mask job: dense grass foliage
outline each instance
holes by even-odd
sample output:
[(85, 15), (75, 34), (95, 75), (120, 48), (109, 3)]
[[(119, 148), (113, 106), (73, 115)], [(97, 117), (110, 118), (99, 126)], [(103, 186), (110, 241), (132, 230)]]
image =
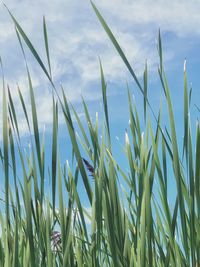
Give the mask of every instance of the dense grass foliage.
[[(133, 78), (144, 99), (144, 110), (145, 132), (141, 133), (141, 116), (137, 111), (137, 106), (133, 104), (129, 89), (128, 94), (130, 121), (129, 127), (125, 133), (125, 156), (129, 167), (128, 171), (123, 170), (112, 151), (111, 129), (107, 101), (107, 88), (102, 65), (100, 64), (102, 95), (105, 119), (103, 130), (98, 125), (98, 119), (93, 123), (86, 104), (83, 99), (83, 106), (87, 123), (87, 128), (80, 119), (78, 113), (69, 102), (64, 90), (59, 95), (52, 79), (46, 23), (44, 18), (44, 39), (48, 66), (45, 65), (25, 33), (14, 17), (10, 14), (13, 21), (26, 64), (31, 104), (31, 115), (27, 110), (27, 106), (18, 87), (19, 98), (31, 136), (30, 153), (24, 153), (16, 112), (11, 93), (3, 80), (3, 121), (3, 140), (0, 150), (1, 167), (3, 171), (5, 197), (2, 201), (0, 216), (0, 266), (12, 267), (57, 266), (100, 266), (129, 267), (160, 266), (200, 266), (200, 126), (197, 122), (195, 139), (193, 142), (189, 117), (190, 101), (191, 96), (187, 86), (186, 68), (184, 72), (184, 87), (183, 116), (184, 132), (183, 147), (178, 146), (173, 107), (162, 59), (162, 46), (160, 33), (158, 37), (158, 51), (160, 62), (158, 73), (168, 108), (169, 124), (164, 129), (160, 111), (156, 115), (149, 101), (147, 91), (148, 72), (146, 64), (142, 83), (137, 77), (129, 62), (102, 16), (92, 2), (95, 13)], [(52, 88), (52, 98), (53, 108), (52, 117), (51, 162), (46, 164), (45, 137), (40, 134), (38, 123), (37, 104), (35, 100), (31, 77), (25, 55), (23, 45), (28, 47), (49, 80)], [(64, 117), (73, 150), (74, 164), (73, 168), (69, 163), (61, 164), (58, 143), (58, 125), (59, 107)], [(77, 186), (81, 178), (91, 207), (91, 213), (81, 204), (81, 197), (78, 193)], [(173, 206), (170, 205), (168, 193), (169, 179), (174, 179), (176, 186)], [(45, 195), (44, 179), (50, 176), (52, 191)], [(76, 120), (81, 138), (77, 138), (72, 117)], [(156, 182), (156, 193), (153, 191)], [(85, 219), (90, 220), (89, 226)], [(18, 164), (15, 157), (19, 157)]]

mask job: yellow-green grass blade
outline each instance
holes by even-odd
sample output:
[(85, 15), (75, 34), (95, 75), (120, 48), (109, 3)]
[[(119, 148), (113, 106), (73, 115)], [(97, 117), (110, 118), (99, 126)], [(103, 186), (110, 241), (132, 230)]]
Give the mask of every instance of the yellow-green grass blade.
[(117, 181), (117, 174), (113, 163), (111, 159), (109, 162), (109, 186), (110, 202), (111, 206), (116, 217), (114, 222), (115, 230), (115, 235), (117, 246), (117, 250), (119, 250), (118, 254), (120, 255), (118, 256), (121, 261), (122, 265), (123, 263), (123, 258), (124, 238), (124, 226), (123, 217), (120, 199), (119, 198), (119, 193)]
[(159, 66), (161, 74), (162, 76), (163, 68), (163, 55), (162, 48), (161, 33), (159, 28), (158, 39), (158, 51), (160, 63), (160, 66)]
[(106, 122), (106, 126), (108, 135), (109, 147), (111, 147), (110, 138), (110, 130), (109, 121), (108, 110), (107, 97), (106, 92), (107, 94), (107, 87), (104, 76), (103, 68), (100, 60), (100, 68), (101, 78), (102, 92), (103, 102), (105, 118)]
[(11, 165), (13, 174), (14, 182), (14, 186), (16, 197), (16, 205), (18, 208), (19, 216), (21, 211), (20, 205), (20, 201), (19, 192), (17, 184), (17, 174), (16, 159), (15, 150), (15, 146), (13, 138), (12, 130), (13, 129), (9, 128), (9, 137), (10, 149), (10, 153), (12, 162)]
[(166, 151), (166, 145), (162, 136), (162, 165), (163, 175), (165, 183), (166, 193), (167, 191), (167, 166)]
[(64, 115), (70, 137), (72, 144), (72, 145), (76, 158), (82, 177), (90, 203), (92, 203), (92, 193), (89, 181), (84, 167), (80, 151), (77, 143), (76, 136), (73, 124), (70, 113), (68, 104), (64, 91), (63, 92), (63, 99), (64, 103), (65, 111)]
[[(23, 197), (25, 210), (26, 218), (26, 232), (28, 240), (29, 248), (27, 252), (32, 251), (34, 251), (34, 247), (35, 247), (34, 243), (33, 230), (32, 220), (31, 201), (31, 184), (27, 176), (26, 169), (22, 152), (19, 147), (18, 151), (21, 163), (21, 165), (23, 173), (24, 184), (22, 192), (23, 192)], [(32, 266), (35, 266), (35, 253), (30, 253), (30, 258)]]
[(23, 97), (23, 96), (19, 87), (18, 88), (18, 92), (20, 100), (22, 107), (26, 120), (27, 125), (29, 130), (29, 132), (31, 132), (30, 123), (29, 122), (28, 115), (25, 103)]
[(13, 259), (12, 267), (19, 267), (19, 247), (18, 232), (18, 219), (17, 215), (15, 221), (14, 236), (14, 244)]
[(47, 266), (50, 267), (54, 267), (55, 265), (55, 259), (52, 252), (51, 243), (51, 239), (50, 239), (52, 231), (51, 233), (51, 226), (52, 222), (50, 216), (51, 206), (50, 208), (50, 204), (47, 200), (46, 205), (46, 248)]
[(7, 231), (9, 232), (10, 219), (9, 210), (9, 150), (8, 152), (9, 146), (8, 134), (9, 130), (8, 120), (7, 105), (7, 100), (5, 88), (3, 85), (3, 108), (2, 112), (3, 120), (3, 149), (4, 167), (4, 175), (5, 191), (5, 195), (6, 213), (6, 219)]
[(58, 108), (57, 101), (56, 103), (53, 96), (53, 123), (52, 128), (53, 126), (52, 133), (53, 131), (52, 138), (52, 162), (51, 160), (52, 168), (52, 198), (53, 208), (53, 212), (55, 212), (55, 208), (56, 190), (56, 184), (57, 166), (57, 149), (58, 131)]
[(104, 193), (103, 208), (104, 212), (105, 224), (107, 231), (109, 245), (112, 257), (113, 264), (118, 267), (118, 266), (122, 267), (121, 263), (119, 261), (117, 253), (118, 252), (115, 235), (115, 229), (113, 225), (114, 217), (115, 217), (114, 214), (110, 201), (109, 193), (107, 189), (106, 189)]
[(98, 140), (98, 136), (93, 127), (91, 119), (89, 113), (87, 106), (84, 100), (85, 99), (82, 99), (83, 107), (84, 107), (84, 111), (86, 118), (87, 122), (90, 135), (91, 141), (92, 141), (94, 157), (94, 167), (96, 163), (96, 162), (98, 158), (98, 155), (100, 150)]
[(19, 131), (18, 127), (17, 118), (14, 105), (10, 91), (9, 86), (8, 87), (8, 91), (9, 105), (12, 112), (12, 116), (15, 126), (15, 127), (17, 134), (17, 135), (19, 139)]
[(185, 60), (184, 67), (184, 134), (183, 151), (183, 157), (185, 153), (186, 163), (187, 169), (188, 167), (188, 139), (189, 123), (188, 119), (189, 113), (189, 107), (188, 92), (187, 81), (186, 66), (186, 62)]
[(146, 123), (146, 115), (147, 99), (147, 88), (148, 72), (147, 67), (147, 63), (146, 61), (144, 73), (143, 75), (144, 87), (144, 97), (143, 101), (144, 111), (144, 119)]
[(48, 78), (51, 83), (52, 83), (51, 77), (50, 76), (45, 66), (36, 50), (27, 36), (15, 18), (7, 7), (6, 4), (5, 6), (9, 13), (14, 23), (17, 30), (23, 39), (26, 44), (29, 48), (32, 53), (39, 64)]
[(137, 262), (138, 266), (146, 266), (146, 260), (145, 262), (146, 254), (146, 246), (145, 242), (146, 230), (146, 220), (145, 205), (146, 201), (145, 200), (145, 189), (143, 192), (141, 203), (141, 209), (140, 226), (140, 235), (138, 237), (137, 250), (138, 248)]
[[(29, 87), (29, 88), (31, 104), (31, 112), (33, 124), (34, 136), (36, 148), (37, 156), (38, 163), (40, 172), (41, 180), (41, 184), (44, 177), (44, 170), (42, 164), (41, 152), (40, 141), (39, 129), (38, 124), (37, 113), (35, 99), (32, 84), (31, 77), (29, 72), (27, 68), (28, 75)], [(42, 198), (42, 195), (41, 196)]]
[[(16, 31), (17, 35), (20, 45), (23, 55), (26, 65), (28, 79), (29, 89), (31, 104), (31, 111), (33, 126), (35, 143), (36, 145), (36, 149), (38, 161), (39, 168), (40, 172), (41, 182), (41, 191), (43, 191), (43, 190), (44, 170), (42, 160), (42, 156), (41, 152), (40, 143), (39, 131), (38, 124), (36, 106), (35, 99), (33, 90), (32, 81), (28, 66), (26, 59), (25, 53), (23, 47), (20, 36), (17, 30)], [(26, 110), (23, 99), (24, 98), (20, 97), (24, 111), (26, 118), (26, 119), (28, 123), (28, 118)], [(43, 195), (42, 193), (41, 196), (41, 200), (42, 202)]]
[(196, 147), (195, 164), (195, 185), (196, 183), (195, 190), (196, 196), (197, 210), (197, 214), (198, 220), (200, 217), (200, 165), (199, 161), (200, 157), (200, 128), (199, 123), (197, 123), (196, 130)]
[(64, 203), (63, 196), (63, 192), (62, 177), (61, 166), (60, 159), (58, 159), (58, 187), (59, 205), (59, 222), (61, 230), (62, 249), (62, 253), (64, 258), (64, 254), (66, 247), (67, 240), (66, 235), (66, 215), (67, 211)]
[[(34, 188), (35, 204), (36, 210), (36, 214), (35, 223), (37, 229), (39, 226), (39, 215), (37, 207), (38, 207), (38, 203), (40, 203), (41, 197), (41, 193), (39, 189), (38, 181), (37, 168), (35, 152), (33, 148), (33, 145), (31, 144), (32, 147), (31, 152), (31, 158), (29, 163), (30, 169), (29, 181), (32, 177), (33, 178)], [(33, 216), (35, 215), (33, 212)]]
[(72, 180), (71, 178), (71, 186), (73, 191), (74, 197), (74, 199), (76, 203), (80, 217), (81, 222), (83, 229), (84, 236), (87, 242), (89, 243), (89, 240), (87, 230), (84, 214), (83, 208), (81, 202), (79, 195), (77, 191), (76, 185), (73, 178)]
[(49, 76), (51, 77), (51, 81), (52, 79), (51, 66), (49, 52), (48, 38), (47, 29), (46, 23), (45, 16), (43, 16), (43, 30), (45, 45), (46, 54), (47, 58), (49, 71)]
[(136, 121), (133, 110), (133, 106), (131, 97), (129, 88), (128, 91), (128, 95), (129, 109), (129, 113), (130, 121), (129, 123), (131, 131), (132, 136), (132, 140), (134, 148), (135, 157), (137, 158), (139, 155), (139, 150), (140, 152), (137, 142), (137, 132)]
[(189, 259), (189, 255), (188, 242), (187, 237), (188, 237), (186, 225), (185, 211), (185, 207), (183, 194), (182, 189), (182, 183), (180, 165), (178, 147), (177, 141), (175, 124), (173, 111), (171, 99), (167, 82), (165, 75), (164, 77), (164, 83), (167, 101), (168, 107), (169, 116), (171, 132), (172, 147), (173, 157), (173, 167), (176, 180), (177, 184), (177, 188), (179, 201), (180, 214), (181, 218), (182, 231), (183, 235), (183, 239), (184, 249), (187, 256), (188, 261)]
[(189, 170), (188, 168), (189, 174), (189, 184), (190, 188), (189, 192), (190, 196), (190, 204), (191, 202), (189, 209), (189, 218), (190, 236), (190, 245), (191, 253), (192, 265), (195, 265), (196, 260), (195, 257), (196, 240), (195, 219), (195, 179), (194, 172), (193, 157), (192, 140), (191, 133), (190, 124), (189, 122), (188, 129), (188, 150), (189, 156), (188, 154), (189, 166)]
[[(72, 228), (72, 220), (74, 204), (74, 197), (72, 184), (73, 176), (70, 168), (68, 164), (67, 165), (67, 172), (64, 173), (64, 180), (66, 187), (66, 189), (68, 193), (68, 203), (66, 225), (66, 237), (69, 238), (72, 233), (71, 234)], [(68, 182), (66, 176), (66, 175), (68, 175)], [(76, 173), (75, 174), (76, 176)]]
[(91, 1), (92, 6), (101, 24), (108, 35), (111, 41), (115, 47), (119, 54), (123, 60), (129, 71), (133, 77), (143, 95), (144, 93), (142, 87), (139, 82), (136, 75), (131, 66), (128, 60), (125, 55), (116, 39), (111, 31), (103, 17), (102, 17), (100, 13), (93, 2)]
[(131, 177), (131, 182), (130, 180), (131, 188), (129, 189), (132, 189), (135, 197), (137, 197), (136, 185), (135, 178), (136, 180), (136, 175), (135, 170), (133, 157), (131, 148), (128, 134), (126, 131), (125, 136), (125, 140), (126, 152), (128, 159), (130, 171)]
[(72, 104), (71, 107), (75, 116), (77, 122), (82, 135), (85, 142), (85, 145), (83, 145), (83, 141), (81, 138), (80, 142), (82, 143), (83, 147), (85, 147), (85, 150), (89, 156), (92, 161), (92, 149), (88, 138), (82, 122), (81, 121), (78, 115), (78, 114), (74, 108)]

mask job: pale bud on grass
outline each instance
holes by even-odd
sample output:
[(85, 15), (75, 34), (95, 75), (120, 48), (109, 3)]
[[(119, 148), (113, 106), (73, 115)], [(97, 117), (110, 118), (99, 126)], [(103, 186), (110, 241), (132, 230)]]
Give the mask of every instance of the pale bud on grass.
[(125, 133), (125, 143), (128, 145), (130, 145), (129, 139), (127, 131)]
[(185, 74), (186, 71), (186, 58), (184, 61), (184, 65), (183, 70)]

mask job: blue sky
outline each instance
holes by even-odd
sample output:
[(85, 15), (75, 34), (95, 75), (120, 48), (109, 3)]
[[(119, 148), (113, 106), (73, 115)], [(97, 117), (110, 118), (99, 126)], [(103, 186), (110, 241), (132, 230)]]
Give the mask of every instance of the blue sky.
[[(51, 59), (52, 69), (54, 80), (58, 85), (62, 83), (70, 100), (74, 103), (80, 103), (82, 94), (90, 102), (98, 102), (101, 97), (99, 78), (99, 64), (98, 57), (101, 58), (105, 74), (109, 87), (108, 94), (114, 98), (124, 93), (125, 82), (132, 80), (126, 68), (106, 35), (92, 9), (89, 1), (65, 1), (59, 0), (53, 1), (37, 0), (33, 2), (25, 0), (20, 1), (10, 0), (5, 2), (30, 38), (41, 56), (45, 60), (44, 46), (42, 30), (42, 16), (45, 15), (48, 27)], [(184, 58), (187, 57), (188, 69), (195, 68), (194, 74), (198, 68), (198, 60), (200, 36), (200, 30), (198, 26), (200, 22), (200, 17), (198, 13), (200, 6), (196, 1), (172, 1), (122, 1), (118, 0), (108, 1), (103, 0), (96, 3), (101, 12), (118, 40), (138, 76), (142, 75), (146, 58), (148, 61), (149, 75), (149, 87), (156, 84), (158, 76), (156, 75), (158, 62), (156, 46), (157, 33), (160, 27), (162, 33), (164, 50), (164, 58), (166, 69), (173, 78), (173, 82), (181, 82)], [(16, 83), (18, 83), (28, 102), (27, 79), (23, 60), (12, 22), (5, 8), (1, 4), (0, 9), (0, 51), (3, 62), (6, 80), (15, 96)], [(38, 103), (39, 113), (43, 114), (40, 121), (41, 127), (45, 124), (51, 123), (51, 111), (49, 85), (32, 56), (27, 52), (30, 67)], [(27, 133), (22, 119), (21, 119), (22, 132)], [(191, 74), (189, 82), (197, 79)], [(159, 93), (155, 96), (160, 98)]]
[[(97, 110), (101, 114), (102, 108), (99, 63), (98, 57), (101, 58), (108, 86), (108, 96), (112, 135), (119, 146), (116, 150), (116, 157), (121, 158), (121, 147), (124, 143), (124, 136), (125, 130), (128, 126), (128, 115), (126, 85), (126, 81), (128, 81), (139, 110), (141, 110), (142, 98), (136, 86), (121, 59), (118, 55), (100, 24), (91, 6), (90, 1), (78, 0), (71, 1), (67, 0), (5, 0), (4, 2), (8, 7), (32, 41), (36, 49), (45, 61), (45, 54), (42, 29), (42, 18), (45, 14), (48, 30), (53, 79), (58, 86), (62, 84), (69, 99), (75, 106), (82, 117), (81, 100), (81, 95), (83, 95), (89, 106), (93, 119)], [(178, 129), (181, 130), (182, 125), (183, 67), (185, 58), (187, 58), (188, 81), (193, 87), (193, 104), (191, 108), (194, 126), (197, 114), (194, 104), (198, 105), (199, 97), (200, 41), (200, 2), (183, 0), (165, 1), (158, 0), (156, 1), (103, 0), (94, 1), (116, 37), (139, 78), (142, 78), (145, 62), (148, 61), (149, 77), (149, 97), (153, 107), (157, 110), (160, 102), (161, 88), (157, 74), (158, 58), (156, 50), (158, 29), (161, 29), (164, 52), (165, 67), (171, 89)], [(17, 95), (17, 83), (22, 91), (27, 104), (29, 101), (29, 96), (27, 88), (27, 78), (23, 59), (12, 22), (5, 8), (1, 3), (0, 8), (0, 53), (3, 63), (6, 82), (10, 86), (18, 114), (21, 133), (25, 138), (24, 146), (27, 147), (27, 129)], [(31, 54), (26, 50), (29, 65), (33, 81), (39, 117), (39, 125), (42, 132), (45, 124), (47, 139), (51, 129), (52, 117), (51, 95), (49, 90), (50, 86)], [(60, 142), (66, 138), (66, 130), (63, 126), (63, 120), (60, 119)], [(0, 141), (2, 138), (2, 127), (0, 123)], [(65, 154), (64, 149), (60, 151), (64, 160)], [(0, 97), (0, 105), (3, 98)], [(115, 137), (119, 137), (119, 142)]]

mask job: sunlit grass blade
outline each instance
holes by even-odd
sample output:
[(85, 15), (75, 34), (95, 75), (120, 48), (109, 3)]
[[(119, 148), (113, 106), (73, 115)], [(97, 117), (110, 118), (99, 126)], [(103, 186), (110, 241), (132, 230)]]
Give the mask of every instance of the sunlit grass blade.
[(13, 258), (13, 262), (12, 267), (18, 267), (19, 265), (19, 250), (18, 235), (18, 218), (17, 216), (15, 221), (14, 236), (14, 247)]
[(107, 86), (105, 81), (104, 74), (101, 62), (100, 60), (100, 68), (101, 76), (102, 92), (103, 100), (104, 110), (106, 123), (106, 127), (108, 132), (108, 136), (109, 146), (111, 146), (110, 139), (110, 131), (109, 122), (108, 111), (107, 96), (106, 97)]
[(183, 235), (184, 249), (188, 259), (189, 261), (189, 256), (188, 247), (186, 222), (185, 213), (185, 207), (182, 189), (182, 178), (181, 174), (179, 156), (177, 140), (175, 124), (174, 117), (173, 109), (170, 95), (169, 90), (168, 84), (164, 73), (162, 76), (160, 76), (163, 81), (164, 88), (163, 88), (166, 94), (167, 103), (168, 107), (169, 117), (171, 132), (172, 149), (173, 155), (173, 167), (176, 180), (177, 186), (178, 195), (180, 212)]
[(84, 167), (80, 151), (77, 143), (76, 136), (74, 129), (73, 123), (71, 117), (68, 104), (64, 91), (63, 92), (63, 98), (65, 110), (64, 116), (65, 114), (65, 119), (68, 129), (72, 144), (73, 148), (76, 158), (82, 177), (90, 203), (92, 203), (92, 193), (89, 181)]
[(10, 91), (9, 86), (8, 88), (8, 95), (10, 108), (12, 112), (12, 116), (15, 126), (15, 128), (17, 133), (18, 139), (19, 137), (19, 131), (18, 127), (17, 118), (14, 105)]
[(187, 169), (188, 167), (188, 139), (189, 123), (188, 119), (189, 113), (189, 104), (188, 95), (187, 82), (186, 65), (186, 60), (184, 63), (184, 134), (183, 151), (183, 157), (185, 153), (186, 163)]
[(158, 48), (157, 46), (159, 56), (160, 64), (159, 68), (160, 70), (161, 75), (162, 75), (163, 69), (163, 55), (162, 48), (161, 33), (159, 28), (158, 37)]
[(9, 124), (7, 110), (7, 104), (6, 91), (4, 85), (3, 88), (3, 108), (2, 112), (3, 116), (3, 149), (4, 167), (4, 176), (5, 190), (5, 194), (6, 212), (6, 218), (7, 232), (9, 233), (10, 218), (9, 211), (9, 151), (8, 153), (9, 145), (8, 134), (9, 128)]
[(24, 100), (23, 96), (19, 87), (18, 86), (18, 91), (19, 97), (23, 110), (26, 120), (27, 125), (30, 133), (31, 130), (29, 120), (26, 106)]
[(82, 145), (85, 147), (85, 151), (87, 152), (90, 157), (91, 160), (92, 158), (92, 149), (90, 144), (89, 139), (86, 133), (84, 126), (84, 124), (82, 123), (78, 113), (76, 111), (72, 105), (71, 107), (72, 109), (74, 114), (79, 127), (79, 129), (81, 132), (83, 138), (81, 140), (82, 143), (80, 144), (82, 144), (84, 140), (85, 144), (86, 145)]
[(36, 256), (35, 253), (30, 253), (31, 252), (30, 251), (34, 251), (35, 243), (34, 245), (33, 228), (32, 220), (31, 201), (31, 184), (27, 176), (26, 169), (23, 156), (21, 151), (20, 148), (18, 150), (20, 158), (22, 170), (23, 172), (23, 178), (24, 182), (23, 187), (24, 188), (22, 192), (23, 192), (23, 200), (25, 209), (26, 219), (26, 223), (25, 221), (26, 226), (27, 236), (29, 244), (28, 252), (31, 254), (30, 255), (30, 260), (32, 265), (34, 266), (35, 264), (35, 260)]
[(84, 100), (83, 98), (82, 101), (84, 109), (85, 116), (86, 118), (89, 131), (91, 140), (92, 141), (93, 149), (93, 153), (94, 163), (95, 165), (98, 158), (98, 154), (100, 150), (98, 140), (98, 136), (93, 127), (92, 122), (88, 109), (87, 105)]
[(57, 102), (56, 104), (53, 96), (53, 123), (52, 146), (52, 182), (52, 198), (53, 208), (53, 212), (55, 212), (55, 207), (56, 189), (56, 182), (57, 164), (57, 149), (58, 131), (58, 107)]
[(147, 61), (145, 65), (145, 70), (143, 75), (144, 85), (144, 97), (143, 101), (144, 109), (144, 119), (146, 123), (146, 115), (147, 101), (147, 79), (148, 75), (147, 66)]
[(142, 93), (143, 94), (144, 94), (143, 89), (137, 77), (125, 55), (116, 39), (108, 26), (104, 19), (101, 15), (100, 13), (93, 2), (91, 1), (92, 6), (99, 20), (109, 37), (111, 41), (115, 47), (130, 72), (139, 88)]
[(197, 211), (197, 215), (199, 219), (200, 217), (200, 167), (199, 163), (200, 153), (200, 128), (199, 123), (197, 123), (196, 130), (196, 146), (195, 169), (195, 179), (196, 183), (195, 190), (196, 195)]
[[(44, 179), (44, 170), (42, 162), (42, 158), (40, 142), (40, 137), (38, 123), (36, 107), (35, 99), (32, 84), (31, 77), (29, 72), (27, 69), (28, 73), (28, 78), (30, 94), (31, 104), (31, 112), (33, 124), (34, 136), (36, 148), (38, 162), (40, 174), (41, 180), (41, 187)], [(41, 196), (43, 197), (42, 194)], [(42, 202), (42, 199), (41, 200)]]
[(49, 75), (51, 78), (52, 80), (51, 68), (50, 59), (49, 52), (48, 37), (47, 32), (47, 28), (46, 23), (45, 16), (43, 16), (43, 30), (45, 45), (46, 54), (48, 63), (49, 71)]
[(43, 70), (50, 81), (52, 83), (51, 77), (50, 76), (46, 68), (39, 55), (35, 49), (31, 42), (21, 27), (15, 18), (7, 7), (6, 4), (5, 6), (9, 13), (14, 23), (17, 30), (20, 34), (23, 39), (31, 51), (37, 61)]

